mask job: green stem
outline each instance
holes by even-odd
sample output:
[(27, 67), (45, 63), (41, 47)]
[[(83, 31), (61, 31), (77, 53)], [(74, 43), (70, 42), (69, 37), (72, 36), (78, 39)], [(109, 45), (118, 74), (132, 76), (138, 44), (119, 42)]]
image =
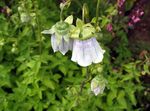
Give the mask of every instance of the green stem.
[(84, 23), (84, 18), (85, 14), (84, 11), (85, 13), (84, 9), (84, 5), (83, 4), (82, 11), (82, 20)]
[(99, 13), (100, 1), (100, 0), (97, 1), (96, 14), (96, 26), (98, 26), (98, 21)]
[(41, 56), (43, 55), (41, 55), (42, 53), (42, 41), (41, 30), (41, 26), (39, 20), (39, 15), (40, 14), (36, 13), (37, 17), (36, 19), (37, 27), (37, 36), (39, 40), (39, 49), (40, 59), (40, 63), (42, 58)]
[(61, 8), (60, 16), (60, 20), (62, 23), (63, 19), (63, 11), (64, 7)]
[(88, 67), (86, 67), (86, 79), (82, 81), (82, 83), (80, 89), (80, 93), (78, 94), (82, 94), (82, 89), (83, 91), (84, 86), (86, 83), (87, 82), (88, 82), (90, 75), (90, 73), (88, 71)]

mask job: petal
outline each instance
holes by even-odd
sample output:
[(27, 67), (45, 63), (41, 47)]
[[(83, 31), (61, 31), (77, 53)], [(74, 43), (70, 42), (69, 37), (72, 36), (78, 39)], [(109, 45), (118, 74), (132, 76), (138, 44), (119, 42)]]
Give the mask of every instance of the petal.
[(101, 91), (100, 92), (100, 87), (97, 87), (93, 89), (94, 94), (97, 96)]
[(92, 62), (91, 57), (89, 53), (89, 45), (88, 47), (89, 42), (88, 44), (89, 41), (85, 40), (87, 41), (74, 40), (73, 48), (73, 52), (71, 60), (78, 63), (79, 65), (85, 67), (91, 64)]
[(100, 46), (96, 39), (97, 38), (91, 38), (92, 42), (91, 52), (92, 56), (93, 63), (98, 63), (102, 61), (104, 52), (105, 52)]
[(78, 40), (74, 40), (73, 47), (73, 51), (71, 60), (78, 63), (79, 65), (84, 66), (85, 66), (84, 64), (83, 57), (84, 59), (83, 55), (84, 57), (83, 48), (82, 41)]
[(55, 34), (52, 34), (51, 39), (51, 44), (54, 51), (55, 52), (60, 51), (64, 56), (68, 50), (72, 50), (73, 45), (72, 47), (73, 44), (73, 40), (69, 39), (69, 41), (67, 42), (65, 41), (63, 37), (62, 38), (61, 36), (61, 40), (59, 40), (61, 42), (58, 42), (58, 40), (56, 39), (60, 39), (60, 38), (56, 37), (58, 38), (56, 38)]
[(59, 45), (59, 50), (64, 56), (69, 49), (68, 43), (66, 42), (65, 41), (63, 37), (62, 38), (62, 39)]
[(93, 93), (97, 96), (100, 92), (100, 88), (98, 84), (98, 81), (94, 78), (93, 80), (92, 78), (91, 85), (91, 91), (93, 91)]
[(62, 39), (59, 45), (59, 50), (64, 56), (68, 50), (72, 50), (73, 44), (73, 40), (72, 39), (68, 39), (68, 41), (65, 41), (65, 40), (63, 36)]
[(84, 61), (84, 65), (85, 63), (86, 65), (87, 66), (92, 64), (92, 58), (90, 50), (91, 52), (91, 48), (90, 48), (92, 44), (91, 45), (91, 40), (89, 38), (88, 40), (82, 41), (83, 45), (83, 50), (84, 48), (83, 52), (84, 50), (83, 54), (84, 52), (84, 59), (83, 57)]
[(79, 51), (75, 53), (77, 53), (77, 63), (81, 66), (85, 67), (89, 65), (89, 63), (88, 65), (85, 61), (85, 57), (84, 59), (85, 56), (84, 45), (83, 41), (80, 41), (77, 47), (80, 49), (76, 51)]
[(80, 51), (79, 45), (78, 47), (77, 44), (79, 44), (79, 40), (74, 40), (73, 47), (73, 51), (71, 60), (75, 62), (77, 62), (77, 57), (78, 53), (76, 53)]
[(54, 51), (55, 52), (59, 50), (59, 49), (55, 35), (56, 34), (52, 34), (51, 38), (51, 42), (52, 48)]

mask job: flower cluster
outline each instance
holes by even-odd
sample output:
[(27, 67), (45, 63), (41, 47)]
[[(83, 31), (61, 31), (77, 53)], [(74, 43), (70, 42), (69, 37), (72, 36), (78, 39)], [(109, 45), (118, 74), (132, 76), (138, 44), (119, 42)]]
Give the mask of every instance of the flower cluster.
[(125, 1), (127, 0), (117, 0), (118, 12), (120, 15), (123, 14), (124, 9), (125, 5)]
[(98, 63), (102, 61), (104, 52), (105, 52), (100, 46), (96, 39), (96, 30), (90, 23), (84, 24), (83, 20), (77, 19), (76, 24), (76, 26), (72, 25), (73, 20), (73, 16), (68, 16), (65, 21), (61, 21), (56, 23), (51, 29), (42, 31), (43, 34), (51, 34), (51, 44), (54, 51), (54, 52), (59, 51), (64, 55), (65, 55), (68, 50), (72, 50), (73, 51), (72, 55), (71, 60), (78, 63), (81, 66), (85, 67), (90, 65), (93, 63)]
[(128, 23), (128, 26), (131, 27), (138, 22), (141, 21), (141, 18), (144, 14), (144, 1), (143, 0), (136, 2), (136, 3), (134, 7), (129, 15), (129, 19), (130, 19)]

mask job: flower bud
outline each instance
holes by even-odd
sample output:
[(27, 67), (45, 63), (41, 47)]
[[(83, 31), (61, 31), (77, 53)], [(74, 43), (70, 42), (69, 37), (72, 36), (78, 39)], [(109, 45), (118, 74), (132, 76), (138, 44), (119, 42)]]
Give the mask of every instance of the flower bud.
[(98, 76), (96, 76), (96, 77), (92, 79), (91, 84), (91, 91), (93, 91), (93, 92), (97, 97), (98, 94), (102, 94), (104, 90), (107, 83), (106, 79), (102, 76), (100, 75)]

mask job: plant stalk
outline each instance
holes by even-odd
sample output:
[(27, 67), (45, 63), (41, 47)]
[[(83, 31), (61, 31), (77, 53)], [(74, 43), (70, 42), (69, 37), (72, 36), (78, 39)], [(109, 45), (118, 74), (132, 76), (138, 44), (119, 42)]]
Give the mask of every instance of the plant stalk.
[(100, 1), (100, 0), (97, 1), (96, 14), (96, 26), (98, 26), (98, 21), (99, 13)]

